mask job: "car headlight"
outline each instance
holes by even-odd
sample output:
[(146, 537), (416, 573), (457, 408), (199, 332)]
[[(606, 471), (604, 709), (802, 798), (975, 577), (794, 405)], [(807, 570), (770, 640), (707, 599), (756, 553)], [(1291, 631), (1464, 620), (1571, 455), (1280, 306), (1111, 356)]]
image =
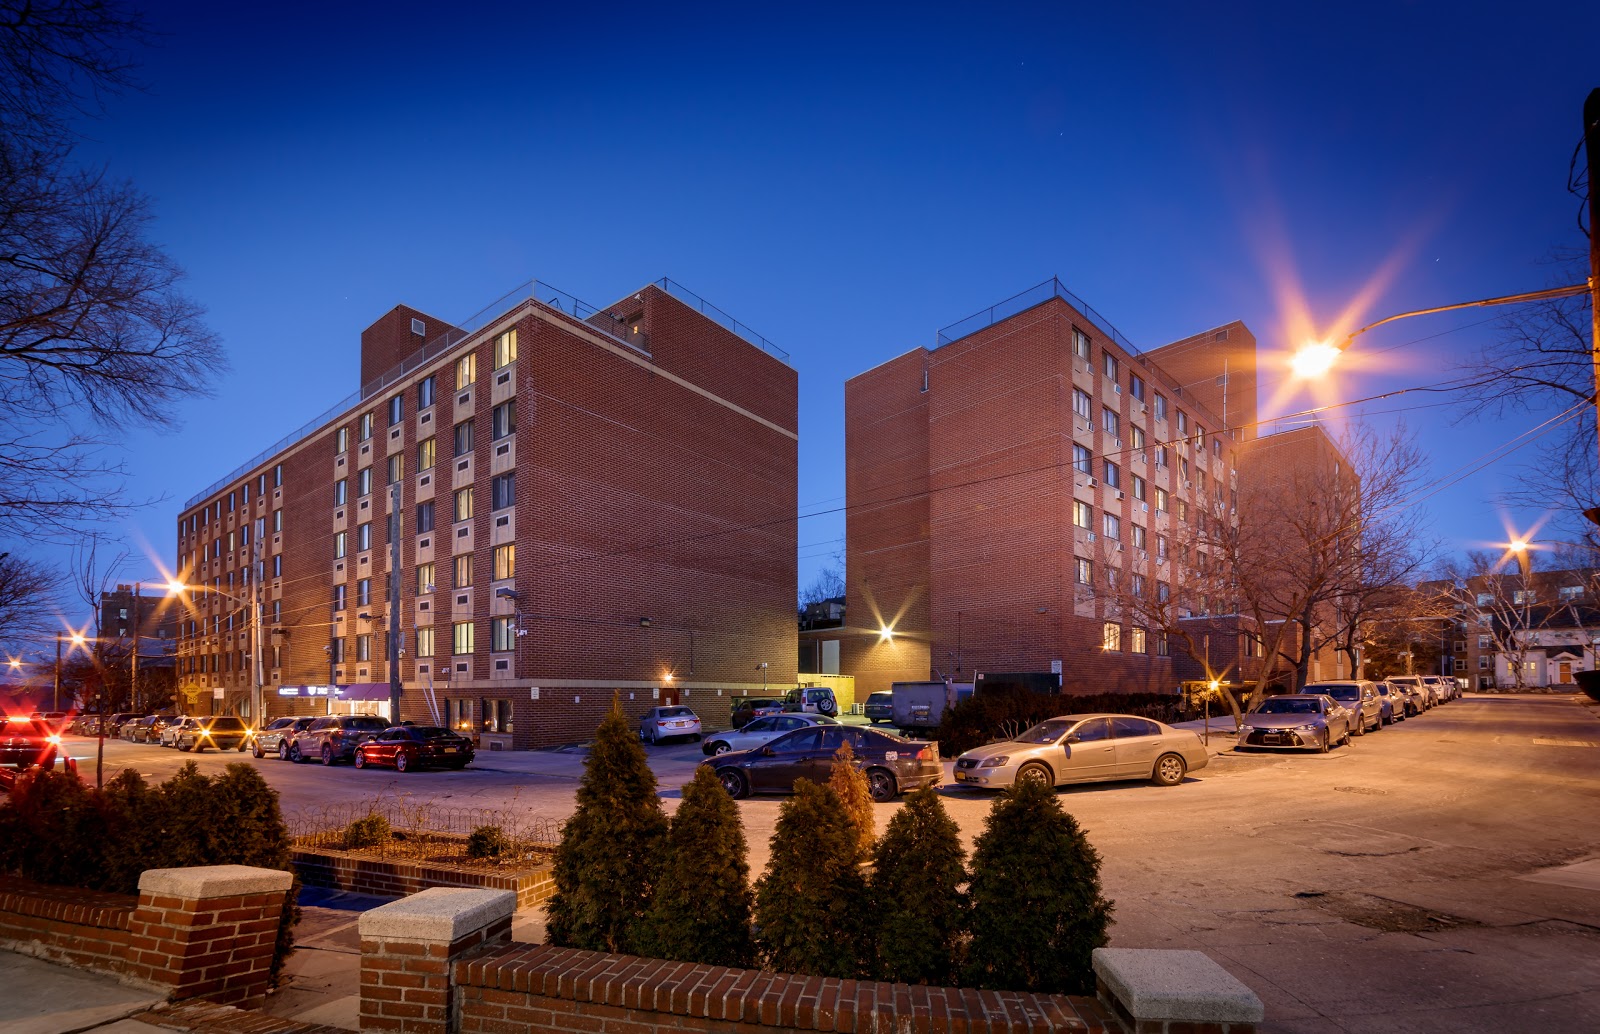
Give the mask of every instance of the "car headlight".
[(1004, 766), (1010, 759), (1006, 756), (992, 757), (981, 762), (978, 767), (983, 768), (991, 768)]
[(1316, 731), (1319, 727), (1318, 723), (1306, 723), (1295, 727), (1296, 731)]

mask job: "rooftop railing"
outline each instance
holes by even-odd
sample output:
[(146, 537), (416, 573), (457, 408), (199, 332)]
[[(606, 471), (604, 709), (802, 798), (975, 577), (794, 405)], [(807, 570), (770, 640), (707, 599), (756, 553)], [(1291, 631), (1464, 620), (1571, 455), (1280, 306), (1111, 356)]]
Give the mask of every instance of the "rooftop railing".
[(789, 353), (779, 348), (744, 324), (698, 295), (669, 278), (664, 277), (654, 283), (656, 287), (726, 328), (745, 340), (789, 365)]

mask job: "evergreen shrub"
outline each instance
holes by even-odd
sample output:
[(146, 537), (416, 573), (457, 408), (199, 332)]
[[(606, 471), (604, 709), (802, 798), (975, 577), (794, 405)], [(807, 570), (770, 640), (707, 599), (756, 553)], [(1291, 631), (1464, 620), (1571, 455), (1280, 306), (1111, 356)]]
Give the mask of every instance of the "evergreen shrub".
[(639, 950), (652, 958), (749, 969), (756, 960), (751, 924), (752, 904), (746, 842), (738, 808), (721, 786), (711, 766), (697, 766), (693, 780), (683, 787), (682, 801), (671, 821), (661, 872), (640, 934)]
[(1095, 984), (1091, 961), (1093, 948), (1105, 946), (1113, 905), (1101, 895), (1098, 855), (1072, 816), (1062, 809), (1054, 789), (1031, 781), (1019, 783), (998, 797), (975, 844), (971, 868), (971, 935), (966, 973), (969, 985), (978, 988), (1068, 994), (1094, 994)]
[(393, 836), (393, 830), (386, 816), (375, 812), (350, 822), (345, 831), (344, 844), (346, 849), (355, 850), (376, 847), (390, 841)]
[(844, 742), (835, 753), (831, 766), (828, 785), (838, 797), (844, 812), (856, 827), (858, 844), (858, 860), (864, 862), (871, 857), (875, 836), (874, 813), (875, 806), (871, 796), (866, 777), (857, 764), (853, 748), (849, 742)]
[(481, 860), (500, 858), (512, 849), (512, 842), (499, 825), (484, 825), (476, 828), (469, 834), (465, 852), (468, 858)]
[(798, 778), (791, 798), (782, 804), (771, 844), (768, 867), (756, 886), (756, 917), (759, 946), (767, 968), (785, 972), (843, 978), (861, 978), (868, 970), (867, 961), (873, 953), (869, 938), (873, 928), (869, 916), (875, 914), (859, 860), (859, 833), (856, 824), (844, 812), (842, 804), (831, 788)]
[(968, 904), (963, 885), (968, 881), (959, 827), (948, 815), (936, 790), (926, 788), (908, 795), (877, 843), (870, 892), (877, 915), (876, 979), (893, 982), (950, 985), (959, 978), (967, 933)]
[(564, 824), (552, 867), (556, 890), (547, 905), (547, 940), (554, 945), (624, 954), (633, 953), (643, 918), (651, 900), (668, 826), (644, 749), (629, 727), (616, 698), (610, 711), (598, 727), (576, 795), (576, 811)]

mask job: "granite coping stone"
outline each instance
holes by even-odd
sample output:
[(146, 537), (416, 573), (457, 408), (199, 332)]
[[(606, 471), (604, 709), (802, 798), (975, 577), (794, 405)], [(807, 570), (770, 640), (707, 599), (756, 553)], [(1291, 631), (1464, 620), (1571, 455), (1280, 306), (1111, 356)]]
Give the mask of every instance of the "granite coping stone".
[(1261, 1023), (1265, 1007), (1254, 993), (1203, 952), (1189, 950), (1100, 948), (1093, 951), (1092, 964), (1096, 977), (1107, 991), (1116, 997), (1136, 1020), (1167, 1020), (1222, 1023)]
[(513, 915), (516, 909), (516, 893), (504, 890), (434, 887), (364, 912), (359, 918), (358, 929), (360, 938), (448, 943)]
[(195, 900), (289, 891), (293, 881), (293, 874), (287, 871), (240, 865), (217, 865), (181, 868), (145, 870), (139, 878), (139, 893)]

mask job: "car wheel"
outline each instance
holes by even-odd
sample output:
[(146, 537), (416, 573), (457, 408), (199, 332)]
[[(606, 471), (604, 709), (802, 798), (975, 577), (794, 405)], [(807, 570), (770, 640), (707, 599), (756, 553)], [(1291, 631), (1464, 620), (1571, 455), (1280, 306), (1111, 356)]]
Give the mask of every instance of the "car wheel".
[(734, 769), (730, 768), (718, 771), (717, 775), (719, 782), (731, 798), (738, 799), (744, 798), (748, 793), (748, 785), (742, 774)]
[(353, 764), (356, 769), (364, 769), (367, 765), (366, 757), (363, 751), (358, 749), (353, 756)]
[(277, 752), (280, 760), (287, 761), (290, 759), (290, 749), (288, 741), (281, 741)]
[(303, 755), (297, 743), (290, 745), (288, 753), (288, 760), (293, 763), (299, 764), (304, 760)]
[(896, 779), (891, 772), (880, 768), (874, 768), (866, 771), (869, 794), (874, 801), (881, 803), (892, 801), (899, 793)]
[(1153, 772), (1153, 780), (1157, 785), (1166, 786), (1175, 786), (1181, 783), (1186, 773), (1186, 764), (1183, 758), (1177, 754), (1166, 754), (1157, 759)]
[(191, 749), (190, 746), (185, 746), (182, 742), (178, 742), (177, 746), (180, 751), (187, 752)]
[(1326, 729), (1324, 729), (1318, 747), (1318, 753), (1327, 754), (1330, 749), (1330, 741), (1331, 733)]
[(732, 749), (730, 744), (725, 741), (718, 740), (711, 744), (711, 752), (714, 756), (729, 753)]
[(409, 770), (410, 764), (407, 754), (403, 751), (396, 754), (395, 765), (397, 771), (403, 773)]
[(1045, 786), (1053, 786), (1053, 778), (1045, 765), (1037, 762), (1029, 762), (1020, 769), (1016, 778), (1016, 782), (1036, 782)]
[(263, 758), (265, 753), (259, 742), (252, 743), (252, 751), (253, 757), (259, 759)]
[(333, 753), (330, 745), (324, 744), (321, 750), (320, 761), (325, 766), (331, 766), (334, 762)]
[(1357, 720), (1354, 724), (1351, 730), (1351, 735), (1359, 737), (1365, 735), (1366, 729), (1366, 725), (1364, 716), (1358, 716)]

